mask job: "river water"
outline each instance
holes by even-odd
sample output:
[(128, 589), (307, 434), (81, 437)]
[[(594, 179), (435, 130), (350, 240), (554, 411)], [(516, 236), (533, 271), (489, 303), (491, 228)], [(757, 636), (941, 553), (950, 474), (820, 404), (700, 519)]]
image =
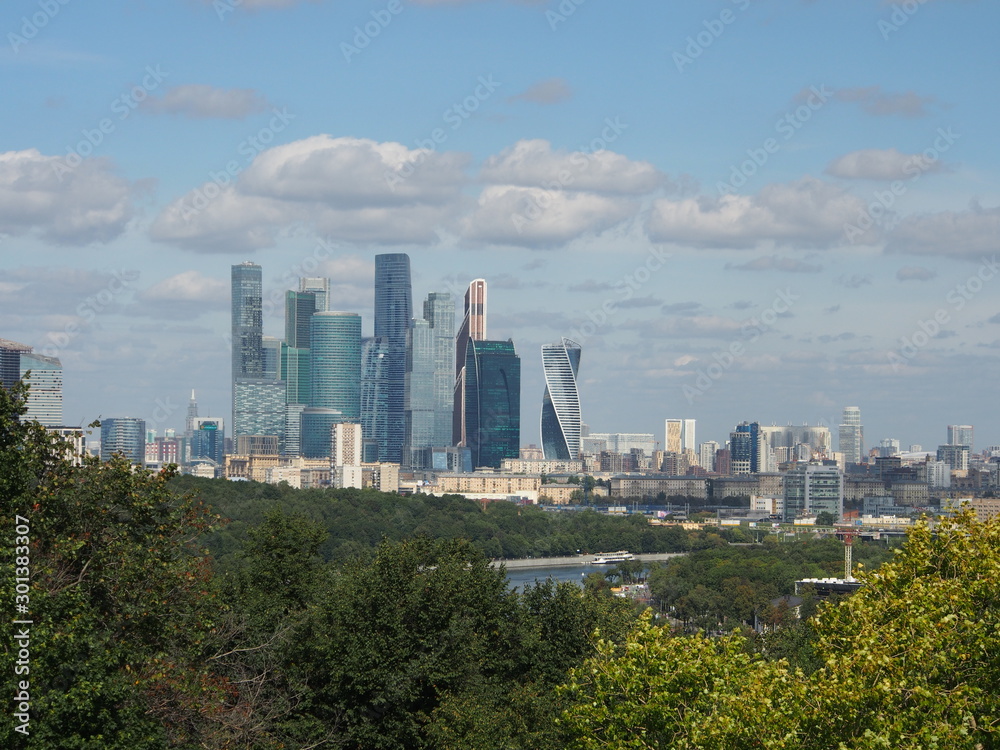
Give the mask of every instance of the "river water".
[(507, 571), (509, 585), (512, 589), (519, 590), (524, 586), (533, 584), (535, 580), (542, 581), (550, 577), (556, 581), (570, 581), (582, 586), (585, 575), (591, 572), (598, 572), (602, 574), (613, 566), (608, 566), (584, 564), (566, 566), (529, 568), (517, 568)]

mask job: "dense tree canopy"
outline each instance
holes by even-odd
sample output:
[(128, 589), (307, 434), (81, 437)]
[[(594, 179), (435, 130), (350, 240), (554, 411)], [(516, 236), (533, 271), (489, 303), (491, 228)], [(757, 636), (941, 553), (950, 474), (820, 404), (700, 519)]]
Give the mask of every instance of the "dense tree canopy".
[(854, 595), (835, 604), (821, 606), (815, 624), (820, 668), (808, 674), (784, 661), (772, 661), (756, 653), (741, 634), (712, 639), (701, 635), (680, 638), (644, 619), (624, 644), (601, 642), (596, 655), (579, 668), (561, 692), (573, 703), (560, 718), (567, 748), (797, 748), (815, 750), (850, 748), (991, 748), (1000, 743), (1000, 606), (1000, 518), (984, 524), (965, 514), (933, 531), (923, 524), (915, 528), (897, 559), (862, 577), (866, 585)]
[(318, 553), (326, 560), (341, 562), (370, 554), (384, 537), (397, 542), (417, 535), (438, 539), (465, 538), (488, 557), (505, 559), (570, 555), (624, 549), (637, 553), (680, 552), (722, 545), (727, 538), (744, 540), (738, 528), (724, 531), (725, 536), (711, 532), (687, 532), (678, 527), (652, 526), (641, 516), (612, 516), (592, 510), (554, 513), (532, 506), (520, 506), (507, 502), (479, 503), (457, 495), (440, 497), (425, 495), (403, 496), (366, 489), (320, 489), (296, 490), (284, 485), (202, 479), (186, 476), (173, 479), (176, 491), (195, 492), (216, 513), (229, 520), (225, 527), (208, 536), (205, 541), (215, 560), (225, 568), (230, 554), (242, 547), (248, 528), (260, 523), (270, 508), (316, 520), (329, 532)]

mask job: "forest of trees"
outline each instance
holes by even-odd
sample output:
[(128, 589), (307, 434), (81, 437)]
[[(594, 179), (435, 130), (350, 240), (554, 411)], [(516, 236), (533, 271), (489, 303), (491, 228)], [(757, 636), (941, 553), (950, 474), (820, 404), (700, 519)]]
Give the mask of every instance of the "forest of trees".
[(323, 489), (295, 490), (288, 486), (177, 476), (169, 484), (175, 492), (192, 492), (228, 523), (204, 539), (214, 558), (226, 565), (229, 555), (244, 543), (247, 529), (261, 522), (267, 510), (278, 509), (285, 513), (302, 515), (319, 523), (329, 533), (318, 550), (324, 560), (342, 562), (369, 554), (384, 539), (398, 541), (416, 536), (467, 539), (487, 557), (506, 559), (571, 555), (625, 549), (635, 553), (682, 552), (750, 539), (736, 527), (712, 532), (686, 532), (678, 527), (652, 526), (641, 516), (612, 516), (592, 510), (554, 513), (535, 507), (495, 501), (484, 506), (458, 495), (439, 497), (427, 495), (400, 496), (369, 489)]
[(700, 550), (649, 573), (659, 609), (679, 615), (707, 589), (733, 601), (695, 607), (682, 622), (721, 625), (730, 635), (686, 634), (600, 588), (547, 582), (516, 593), (484, 553), (483, 544), (520, 537), (527, 548), (541, 554), (547, 534), (603, 545), (623, 534), (635, 533), (637, 550), (647, 538), (634, 521), (583, 514), (536, 514), (534, 509), (366, 494), (327, 496), (249, 485), (237, 489), (136, 469), (124, 460), (70, 462), (56, 440), (35, 423), (23, 423), (24, 388), (0, 389), (0, 490), (5, 544), (0, 569), (0, 602), (23, 623), (0, 639), (5, 708), (0, 747), (63, 750), (153, 750), (158, 748), (545, 750), (568, 748), (987, 748), (997, 746), (1000, 694), (1000, 520), (983, 524), (965, 515), (933, 532), (920, 525), (894, 559), (864, 575), (865, 588), (840, 602), (819, 605), (816, 616), (760, 636), (745, 629), (746, 613), (803, 572), (833, 570), (835, 545), (814, 544), (729, 548), (720, 536), (695, 535), (688, 545)]

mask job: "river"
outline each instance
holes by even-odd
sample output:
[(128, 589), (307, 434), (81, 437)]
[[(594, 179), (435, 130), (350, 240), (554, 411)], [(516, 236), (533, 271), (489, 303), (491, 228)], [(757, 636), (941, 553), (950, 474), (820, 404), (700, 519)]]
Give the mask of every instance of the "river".
[[(593, 554), (578, 557), (544, 558), (502, 561), (506, 568), (509, 584), (512, 589), (518, 589), (537, 580), (542, 581), (550, 577), (557, 582), (566, 581), (573, 582), (581, 586), (587, 573), (597, 572), (602, 574), (616, 566), (610, 565), (596, 565), (588, 562), (593, 559)], [(663, 561), (687, 553), (661, 553), (659, 554), (640, 554), (635, 556), (636, 560), (648, 563)]]

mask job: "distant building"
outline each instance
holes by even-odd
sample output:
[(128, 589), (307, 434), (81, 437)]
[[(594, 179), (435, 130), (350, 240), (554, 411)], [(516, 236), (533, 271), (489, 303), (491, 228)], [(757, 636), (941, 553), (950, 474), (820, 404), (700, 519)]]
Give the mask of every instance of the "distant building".
[(200, 460), (208, 460), (220, 467), (224, 465), (225, 429), (224, 420), (220, 418), (202, 417), (194, 417), (192, 423), (192, 434), (190, 440), (190, 451), (189, 460), (192, 462)]
[(9, 340), (0, 338), (0, 384), (9, 389), (24, 378), (30, 370), (30, 376), (27, 380), (29, 389), (24, 419), (37, 421), (44, 426), (55, 427), (63, 425), (63, 375), (61, 362), (58, 358), (33, 353), (33, 347)]
[(844, 456), (845, 464), (861, 464), (864, 457), (864, 440), (860, 409), (855, 406), (849, 406), (844, 409), (841, 423), (839, 427), (839, 450)]
[(387, 367), (389, 352), (387, 341), (381, 337), (369, 337), (362, 340), (361, 407), (361, 421), (365, 443), (365, 461), (377, 462), (380, 450), (385, 453), (385, 437), (387, 433), (388, 403), (388, 392)]
[(387, 392), (384, 404), (386, 411), (384, 422), (384, 434), (374, 436), (379, 445), (379, 462), (400, 463), (405, 435), (405, 378), (407, 334), (413, 315), (409, 256), (404, 253), (375, 255), (375, 306), (374, 329), (375, 336), (384, 339), (387, 349), (385, 365), (385, 381)]
[(704, 441), (699, 448), (699, 462), (700, 466), (710, 473), (716, 471), (716, 454), (720, 446), (716, 441)]
[[(249, 408), (256, 402), (247, 389), (240, 394), (238, 384), (247, 379), (256, 382), (264, 380), (262, 287), (262, 267), (249, 261), (231, 267), (232, 380), (233, 386), (233, 435), (252, 434), (257, 426), (246, 422), (252, 413)], [(242, 398), (241, 405), (236, 403)]]
[(468, 345), (469, 341), (485, 341), (487, 332), (487, 282), (483, 279), (474, 279), (465, 293), (463, 319), (456, 338), (455, 346), (456, 364), (454, 388), (454, 407), (452, 443), (457, 446), (466, 446), (466, 375), (465, 371)]
[(947, 463), (953, 471), (963, 471), (969, 468), (970, 449), (968, 445), (962, 444), (950, 444), (939, 446), (937, 450), (937, 460)]
[(326, 278), (308, 277), (300, 278), (299, 293), (312, 293), (315, 297), (315, 312), (329, 311), (332, 307), (330, 297), (330, 279)]
[(766, 446), (759, 423), (741, 422), (730, 435), (731, 471), (732, 475), (753, 474), (767, 470), (767, 464), (761, 462)]
[(543, 345), (541, 350), (545, 389), (543, 394), (540, 427), (544, 457), (549, 460), (575, 460), (580, 457), (582, 417), (578, 381), (578, 375), (582, 351), (582, 346), (564, 336), (558, 344)]
[(513, 341), (472, 341), (468, 342), (465, 369), (466, 399), (465, 407), (466, 447), (471, 449), (473, 466), (499, 468), (504, 458), (518, 458), (520, 448), (520, 359), (514, 349)]
[(145, 423), (143, 419), (125, 417), (123, 418), (110, 418), (101, 420), (101, 461), (108, 461), (116, 454), (122, 454), (132, 463), (140, 466), (144, 465), (145, 455)]
[(951, 486), (951, 467), (946, 461), (932, 461), (928, 460), (926, 464), (926, 473), (927, 483), (931, 488), (938, 489), (945, 489)]
[(44, 426), (52, 427), (63, 425), (63, 371), (61, 361), (57, 358), (23, 351), (20, 356), (20, 377), (28, 382), (29, 390), (24, 419), (37, 421)]
[(810, 517), (822, 512), (830, 512), (838, 522), (843, 515), (844, 495), (844, 476), (838, 467), (812, 463), (797, 465), (784, 476), (784, 520), (788, 523), (800, 517)]
[(449, 293), (431, 293), (424, 303), (424, 318), (412, 320), (407, 337), (404, 395), (405, 426), (403, 456), (404, 465), (420, 468), (430, 468), (424, 463), (429, 455), (426, 449), (451, 446), (454, 405), (454, 380), (453, 371), (454, 345), (454, 304)]
[(326, 311), (312, 314), (310, 325), (310, 406), (302, 411), (301, 447), (303, 456), (310, 458), (329, 458), (331, 447), (331, 429), (339, 422), (361, 422), (361, 373), (362, 369), (361, 318), (357, 313)]
[(952, 445), (963, 445), (968, 447), (970, 455), (974, 452), (974, 429), (972, 425), (949, 425), (947, 428), (947, 444)]
[(583, 450), (585, 454), (598, 454), (604, 451), (615, 453), (628, 454), (634, 449), (638, 449), (650, 457), (655, 449), (655, 436), (651, 433), (591, 433), (583, 438)]

